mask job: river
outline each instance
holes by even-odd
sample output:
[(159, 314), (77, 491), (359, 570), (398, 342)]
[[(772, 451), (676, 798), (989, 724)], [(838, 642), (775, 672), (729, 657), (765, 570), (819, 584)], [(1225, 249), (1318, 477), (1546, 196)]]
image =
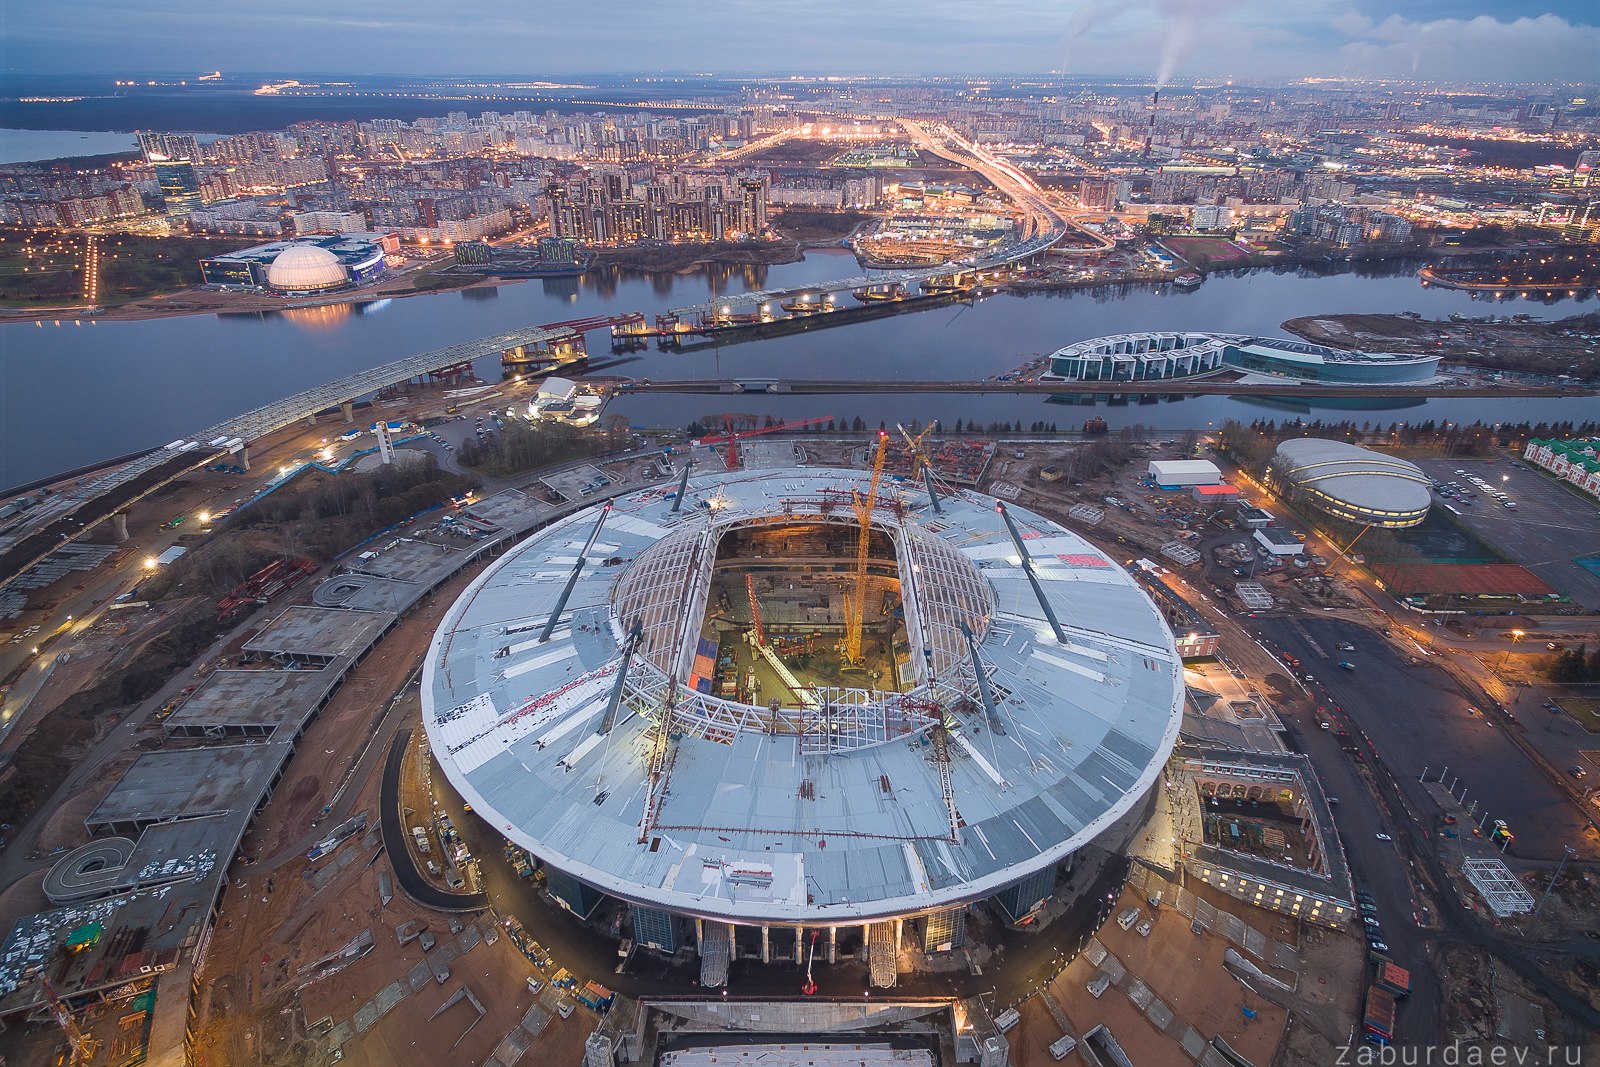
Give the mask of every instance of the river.
[(133, 133), (71, 130), (28, 130), (5, 128), (0, 130), (0, 164), (43, 161), (71, 157), (131, 152), (137, 149), (137, 140)]
[[(624, 311), (656, 312), (731, 291), (807, 284), (855, 274), (850, 255), (823, 251), (796, 263), (767, 267), (712, 268), (685, 275), (644, 275), (608, 270), (584, 276), (293, 312), (183, 317), (130, 322), (55, 320), (0, 325), (0, 487), (11, 486), (172, 440), (264, 403), (400, 356), (523, 326)], [(1549, 318), (1572, 313), (1570, 304), (1487, 304), (1461, 292), (1423, 288), (1408, 271), (1388, 276), (1262, 272), (1213, 277), (1192, 293), (1165, 286), (1131, 286), (1056, 294), (1006, 295), (868, 322), (688, 353), (642, 352), (613, 372), (651, 378), (776, 377), (975, 379), (1006, 372), (1032, 357), (1085, 338), (1130, 331), (1180, 329), (1282, 335), (1281, 321), (1307, 314), (1416, 311), (1428, 317), (1522, 311)], [(721, 412), (807, 416), (859, 415), (869, 423), (900, 420), (1056, 421), (1063, 429), (1080, 424), (1090, 409), (1050, 403), (1040, 396), (881, 395), (816, 397), (664, 395), (623, 397), (608, 410), (644, 426), (682, 426), (694, 418)], [(1202, 427), (1229, 417), (1294, 417), (1291, 409), (1227, 397), (1196, 397), (1179, 401), (1094, 408), (1114, 426)], [(1373, 419), (1530, 420), (1585, 417), (1581, 401), (1447, 399), (1370, 413)], [(498, 379), (499, 367), (487, 360), (477, 368), (486, 381)], [(596, 356), (605, 351), (604, 334), (594, 334)]]

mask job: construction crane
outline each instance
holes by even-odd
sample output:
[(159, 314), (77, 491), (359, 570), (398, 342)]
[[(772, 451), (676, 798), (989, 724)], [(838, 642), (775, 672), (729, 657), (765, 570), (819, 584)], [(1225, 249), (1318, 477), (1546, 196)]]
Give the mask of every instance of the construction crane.
[(752, 575), (746, 574), (745, 579), (746, 589), (751, 612), (753, 630), (757, 646), (765, 646), (767, 642), (765, 630), (759, 602)]
[(902, 425), (897, 423), (897, 429), (904, 438), (912, 459), (912, 466), (910, 475), (912, 479), (920, 477), (924, 466), (932, 467), (923, 440), (939, 426), (936, 420), (914, 436)]
[(853, 495), (853, 502), (860, 528), (858, 542), (854, 584), (847, 603), (845, 646), (843, 652), (843, 668), (857, 670), (862, 669), (862, 649), (871, 525), (871, 519), (881, 481), (887, 451), (888, 437), (886, 432), (880, 431), (868, 492), (864, 499), (857, 488)]
[(99, 1043), (91, 1036), (83, 1032), (76, 1023), (70, 1009), (58, 994), (52, 983), (47, 979), (41, 979), (41, 985), (51, 1016), (64, 1033), (71, 1051), (69, 1062), (71, 1066), (85, 1065), (95, 1058)]
[(827, 416), (788, 421), (771, 426), (742, 431), (734, 431), (731, 416), (723, 415), (725, 434), (706, 436), (698, 439), (697, 444), (707, 446), (722, 443), (727, 445), (724, 457), (727, 471), (739, 470), (740, 462), (739, 441), (750, 437), (799, 428), (827, 421)]

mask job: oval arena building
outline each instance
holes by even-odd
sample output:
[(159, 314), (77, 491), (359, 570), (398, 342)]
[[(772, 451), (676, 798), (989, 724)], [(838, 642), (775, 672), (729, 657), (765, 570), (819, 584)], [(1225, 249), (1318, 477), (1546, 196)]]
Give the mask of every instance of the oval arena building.
[(808, 939), (822, 962), (849, 950), (869, 958), (874, 984), (890, 985), (904, 922), (914, 919), (929, 951), (961, 944), (966, 905), (993, 897), (1012, 922), (1027, 923), (1051, 892), (1059, 868), (1091, 841), (1116, 850), (1143, 816), (1177, 737), (1184, 694), (1181, 664), (1164, 617), (1129, 575), (1081, 537), (1035, 513), (968, 491), (939, 496), (887, 481), (869, 511), (867, 471), (794, 467), (693, 476), (681, 500), (670, 485), (635, 491), (561, 518), (508, 551), (447, 610), (425, 659), (422, 720), (438, 766), (482, 820), (543, 863), (551, 896), (585, 918), (608, 897), (627, 903), (638, 944), (673, 952), (694, 936), (705, 984), (723, 985), (731, 955), (796, 958)]
[(1367, 525), (1396, 529), (1422, 524), (1431, 505), (1430, 478), (1415, 463), (1341, 441), (1311, 438), (1290, 438), (1279, 444), (1265, 473), (1269, 483), (1291, 500), (1304, 500), (1337, 519)]

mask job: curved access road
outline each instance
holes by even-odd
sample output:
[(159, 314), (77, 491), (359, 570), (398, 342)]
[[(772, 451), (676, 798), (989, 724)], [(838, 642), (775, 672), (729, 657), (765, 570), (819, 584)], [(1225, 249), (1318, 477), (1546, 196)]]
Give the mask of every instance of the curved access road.
[(400, 793), (401, 772), (405, 751), (412, 734), (411, 728), (403, 728), (396, 733), (387, 755), (380, 792), (380, 822), (382, 838), (401, 890), (418, 904), (436, 910), (450, 912), (478, 911), (488, 907), (488, 897), (482, 893), (459, 894), (442, 890), (428, 882), (416, 865), (408, 844), (402, 816)]

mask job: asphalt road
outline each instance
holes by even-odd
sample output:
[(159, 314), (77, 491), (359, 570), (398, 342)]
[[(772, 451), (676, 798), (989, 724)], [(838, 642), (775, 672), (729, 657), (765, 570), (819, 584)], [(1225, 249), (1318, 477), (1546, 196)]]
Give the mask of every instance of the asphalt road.
[[(1471, 705), (1444, 673), (1424, 658), (1412, 666), (1387, 642), (1363, 628), (1338, 619), (1305, 617), (1298, 620), (1264, 618), (1257, 621), (1268, 641), (1300, 658), (1303, 673), (1313, 674), (1313, 695), (1337, 717), (1342, 714), (1366, 735), (1377, 754), (1404, 785), (1414, 809), (1429, 817), (1441, 813), (1417, 780), (1426, 767), (1431, 778), (1446, 769), (1492, 819), (1505, 819), (1516, 835), (1515, 854), (1529, 859), (1560, 860), (1564, 845), (1582, 838), (1585, 822), (1569, 797), (1552, 783), (1546, 773), (1506, 736), (1505, 727), (1490, 716), (1468, 712)], [(1337, 651), (1340, 640), (1357, 645), (1353, 652)], [(1353, 663), (1354, 671), (1336, 667), (1340, 659)], [(1342, 764), (1350, 761), (1334, 746)]]
[(403, 825), (399, 799), (402, 766), (406, 748), (410, 740), (412, 730), (405, 728), (397, 732), (390, 746), (384, 769), (380, 795), (380, 824), (383, 842), (401, 889), (411, 898), (424, 906), (446, 912), (476, 911), (488, 907), (488, 899), (483, 893), (459, 894), (444, 891), (428, 882), (417, 868), (406, 841), (406, 831)]

